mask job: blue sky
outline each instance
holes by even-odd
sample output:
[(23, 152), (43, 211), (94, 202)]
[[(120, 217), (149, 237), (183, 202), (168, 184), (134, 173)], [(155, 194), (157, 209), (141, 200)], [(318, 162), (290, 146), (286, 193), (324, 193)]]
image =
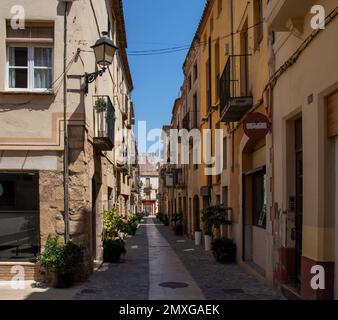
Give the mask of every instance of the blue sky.
[[(123, 0), (128, 44), (128, 51), (153, 50), (190, 44), (194, 35), (204, 7), (205, 0)], [(170, 123), (171, 111), (174, 101), (178, 97), (183, 78), (182, 67), (187, 51), (183, 51), (164, 55), (134, 56), (129, 55), (129, 61), (134, 83), (133, 99), (136, 110), (136, 120), (147, 120), (147, 130), (154, 128), (161, 128), (163, 124)]]

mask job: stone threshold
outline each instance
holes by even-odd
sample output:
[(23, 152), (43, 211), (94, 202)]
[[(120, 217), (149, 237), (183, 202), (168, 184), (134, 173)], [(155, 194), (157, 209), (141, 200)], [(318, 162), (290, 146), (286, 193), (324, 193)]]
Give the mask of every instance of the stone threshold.
[(0, 262), (0, 266), (13, 266), (17, 265), (26, 266), (37, 266), (37, 264), (33, 262), (22, 261), (18, 261), (8, 262), (4, 261), (6, 262)]
[(291, 284), (282, 284), (280, 288), (282, 295), (288, 300), (302, 300), (302, 299), (299, 293), (297, 288), (293, 285)]

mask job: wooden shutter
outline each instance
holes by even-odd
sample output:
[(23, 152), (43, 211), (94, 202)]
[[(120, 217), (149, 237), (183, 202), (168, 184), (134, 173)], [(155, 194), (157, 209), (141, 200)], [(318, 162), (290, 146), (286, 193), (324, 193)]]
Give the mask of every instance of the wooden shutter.
[(338, 135), (338, 92), (336, 92), (328, 97), (327, 102), (328, 109), (327, 110), (327, 118), (328, 136), (331, 137)]

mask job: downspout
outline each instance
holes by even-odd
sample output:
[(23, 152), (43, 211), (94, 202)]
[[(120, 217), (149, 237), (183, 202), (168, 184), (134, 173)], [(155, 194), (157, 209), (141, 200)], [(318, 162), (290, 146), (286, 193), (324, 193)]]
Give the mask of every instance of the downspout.
[[(230, 17), (229, 21), (230, 27), (231, 40), (230, 49), (230, 55), (234, 55), (234, 39), (233, 20), (233, 0), (229, 0), (230, 10)], [(230, 124), (231, 128), (231, 142), (232, 146), (231, 159), (231, 171), (234, 172), (234, 152), (235, 142), (233, 128), (233, 123)], [(233, 70), (230, 71), (233, 72)]]
[(64, 18), (64, 50), (63, 73), (63, 84), (64, 106), (64, 149), (64, 177), (63, 175), (64, 181), (64, 238), (65, 244), (69, 239), (69, 169), (68, 165), (69, 145), (68, 136), (67, 113), (67, 18), (68, 4), (66, 1), (65, 5)]
[[(212, 69), (211, 71), (212, 65), (212, 60), (211, 62), (212, 57), (211, 38), (212, 37), (209, 37), (208, 42), (208, 48), (209, 64), (208, 62), (209, 68), (209, 72), (208, 76), (209, 80), (209, 93), (208, 97), (209, 109), (209, 126), (211, 130), (210, 141), (210, 149), (211, 155), (210, 153), (211, 158), (209, 159), (212, 159), (213, 149), (213, 144), (212, 123)], [(213, 176), (209, 174), (208, 178), (209, 192), (209, 205), (211, 204), (212, 180)]]

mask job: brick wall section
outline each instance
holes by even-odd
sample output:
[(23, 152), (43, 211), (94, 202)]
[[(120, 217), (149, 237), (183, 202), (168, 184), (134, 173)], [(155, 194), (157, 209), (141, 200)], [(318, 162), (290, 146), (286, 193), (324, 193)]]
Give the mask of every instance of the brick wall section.
[[(4, 265), (0, 264), (0, 281), (9, 281), (13, 279), (13, 277), (17, 275), (18, 273), (19, 272), (14, 269), (13, 268), (13, 273), (11, 273), (13, 267), (20, 264), (12, 263), (14, 264), (8, 264)], [(40, 272), (39, 273), (39, 268), (38, 266), (33, 264), (28, 264), (30, 265), (22, 265), (23, 268), (24, 266), (25, 276), (25, 280), (34, 280), (38, 281), (42, 280), (42, 276)]]

